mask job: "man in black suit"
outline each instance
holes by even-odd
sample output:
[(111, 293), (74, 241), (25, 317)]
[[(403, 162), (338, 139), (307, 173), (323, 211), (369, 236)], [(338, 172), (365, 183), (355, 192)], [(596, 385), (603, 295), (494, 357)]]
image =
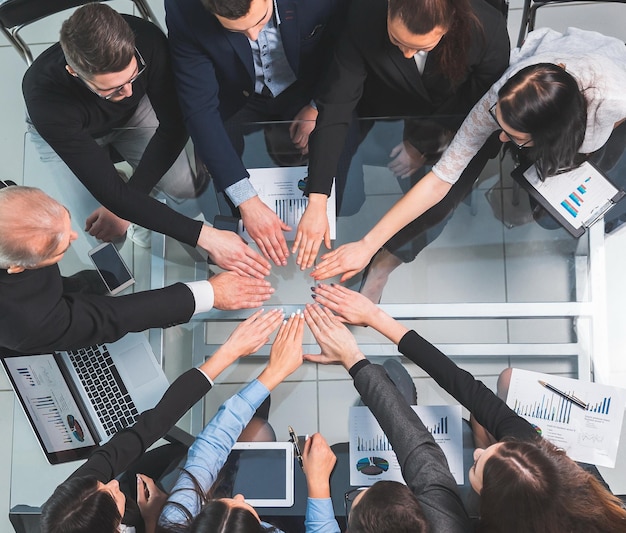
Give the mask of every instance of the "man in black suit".
[[(426, 2), (411, 0), (361, 0), (351, 4), (345, 28), (336, 48), (325, 83), (317, 100), (319, 115), (309, 143), (309, 174), (306, 191), (309, 196), (309, 204), (299, 225), (293, 251), (298, 253), (297, 263), (304, 269), (312, 266), (322, 241), (330, 248), (326, 205), (333, 179), (338, 174), (337, 166), (354, 112), (360, 116), (375, 117), (409, 116), (430, 118), (440, 123), (442, 131), (447, 131), (448, 140), (472, 107), (500, 76), (508, 65), (510, 48), (505, 17), (484, 0), (433, 0)], [(430, 132), (415, 140), (414, 125), (404, 131), (405, 142), (398, 146), (404, 148), (390, 165), (397, 176), (407, 177), (426, 162), (431, 163), (441, 150), (429, 146), (433, 136)], [(453, 116), (457, 121), (440, 121), (443, 116)], [(337, 184), (337, 198), (341, 196), (341, 184)], [(408, 164), (401, 164), (401, 157)]]
[(167, 327), (186, 322), (196, 313), (208, 311), (213, 307), (226, 310), (257, 307), (270, 297), (273, 290), (267, 281), (226, 272), (213, 277), (210, 281), (179, 283), (163, 288), (117, 297), (71, 291), (64, 287), (58, 264), (77, 235), (72, 229), (70, 215), (66, 208), (38, 189), (18, 186), (0, 187), (0, 351), (26, 353), (79, 348), (102, 342), (112, 342), (132, 331), (140, 331), (155, 327)]
[(249, 175), (241, 159), (243, 148), (241, 124), (262, 121), (295, 121), (290, 129), (294, 150), (307, 150), (309, 133), (313, 128), (317, 114), (314, 101), (317, 97), (318, 86), (332, 54), (334, 25), (342, 21), (347, 0), (165, 0), (166, 20), (179, 99), (186, 125), (198, 154), (211, 174), (218, 190), (223, 191), (239, 211), (245, 227), (264, 255), (278, 265), (285, 265), (289, 254), (283, 232), (290, 229), (260, 200), (255, 189), (249, 182)]

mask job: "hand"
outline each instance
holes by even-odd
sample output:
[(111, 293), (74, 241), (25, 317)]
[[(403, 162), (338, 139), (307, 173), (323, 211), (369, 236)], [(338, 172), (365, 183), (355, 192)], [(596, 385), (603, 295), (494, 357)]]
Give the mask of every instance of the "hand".
[(209, 283), (212, 285), (214, 293), (214, 307), (221, 310), (234, 310), (259, 307), (264, 302), (269, 299), (274, 292), (274, 290), (268, 281), (245, 276), (241, 276), (233, 272), (224, 272), (214, 276), (209, 279)]
[(303, 359), (302, 343), (304, 327), (304, 322), (302, 313), (295, 313), (286, 321), (284, 321), (280, 329), (272, 346), (269, 361), (267, 366), (258, 378), (270, 391), (301, 366)]
[(237, 358), (244, 357), (255, 352), (269, 341), (269, 336), (278, 328), (282, 321), (284, 315), (282, 310), (278, 309), (274, 309), (264, 314), (262, 309), (257, 311), (243, 322), (238, 325), (225, 342), (218, 350), (216, 354), (223, 350), (227, 350)]
[(276, 309), (263, 314), (263, 310), (257, 311), (246, 320), (239, 324), (222, 346), (198, 368), (214, 381), (228, 366), (238, 359), (255, 352), (268, 342), (270, 334), (278, 328), (283, 319), (283, 311)]
[(315, 126), (318, 111), (310, 105), (306, 105), (295, 116), (292, 123), (289, 128), (290, 136), (293, 143), (301, 152), (304, 155), (308, 154), (308, 139)]
[(317, 433), (308, 438), (305, 444), (302, 454), (303, 464), (303, 469), (306, 476), (308, 489), (308, 496), (311, 498), (330, 498), (330, 476), (336, 463), (337, 459), (327, 442), (321, 434)]
[(168, 495), (159, 489), (151, 478), (142, 474), (137, 474), (137, 502), (140, 512), (145, 524), (146, 533), (154, 533), (161, 510), (167, 499)]
[(309, 202), (302, 217), (298, 226), (296, 236), (292, 250), (292, 254), (298, 252), (296, 263), (303, 270), (310, 268), (314, 264), (319, 248), (323, 241), (327, 249), (331, 249), (330, 230), (326, 210), (327, 196), (323, 194), (311, 193), (309, 197)]
[(115, 239), (122, 237), (131, 223), (120, 218), (104, 207), (98, 207), (86, 220), (85, 231), (100, 240), (109, 242)]
[(426, 159), (423, 154), (407, 141), (403, 141), (403, 142), (394, 147), (390, 154), (392, 160), (388, 165), (389, 170), (391, 170), (396, 177), (405, 178), (409, 177), (425, 164)]
[(330, 278), (342, 273), (341, 282), (348, 280), (366, 267), (376, 251), (368, 248), (362, 240), (355, 242), (345, 244), (321, 257), (322, 261), (312, 271), (311, 276), (317, 281)]
[(231, 270), (242, 276), (250, 276), (261, 279), (270, 274), (270, 264), (254, 250), (246, 244), (244, 240), (235, 233), (227, 230), (220, 230), (203, 225), (197, 245), (206, 250), (217, 265), (226, 270)]
[(324, 364), (342, 364), (347, 371), (358, 361), (365, 358), (360, 350), (352, 333), (328, 309), (315, 305), (307, 304), (304, 315), (308, 326), (315, 338), (321, 349), (321, 354), (305, 354), (304, 359), (312, 362)]
[(260, 200), (257, 195), (239, 205), (244, 227), (255, 242), (265, 257), (271, 260), (278, 266), (285, 266), (289, 255), (289, 251), (282, 231), (291, 231), (292, 228), (284, 223), (271, 209)]
[(320, 284), (312, 289), (314, 292), (313, 296), (316, 302), (338, 315), (337, 319), (342, 322), (346, 322), (353, 325), (369, 326), (380, 311), (377, 305), (360, 293), (335, 284)]

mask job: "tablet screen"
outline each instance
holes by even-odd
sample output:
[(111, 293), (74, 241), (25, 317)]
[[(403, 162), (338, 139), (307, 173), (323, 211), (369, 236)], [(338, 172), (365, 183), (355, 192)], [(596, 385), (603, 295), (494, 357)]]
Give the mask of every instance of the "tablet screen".
[(228, 482), (232, 482), (232, 495), (242, 494), (247, 502), (256, 507), (288, 507), (293, 505), (293, 483), (294, 479), (293, 464), (293, 448), (291, 443), (237, 443), (231, 452), (224, 468)]

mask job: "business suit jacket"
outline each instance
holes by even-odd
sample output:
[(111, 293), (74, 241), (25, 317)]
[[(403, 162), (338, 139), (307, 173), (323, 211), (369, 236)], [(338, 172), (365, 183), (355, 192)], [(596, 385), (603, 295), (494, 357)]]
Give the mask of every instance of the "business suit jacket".
[[(123, 472), (133, 463), (140, 458), (149, 446), (166, 434), (187, 411), (211, 389), (211, 385), (206, 376), (195, 368), (189, 370), (176, 379), (167, 390), (160, 401), (154, 408), (144, 412), (139, 416), (135, 424), (117, 433), (105, 444), (96, 449), (87, 461), (68, 477), (66, 481), (76, 478), (88, 476), (94, 476), (101, 482), (106, 484)], [(45, 517), (46, 509), (46, 503), (42, 511)]]
[(400, 50), (390, 42), (387, 30), (387, 0), (359, 0), (351, 4), (345, 28), (339, 41), (317, 101), (319, 112), (315, 128), (309, 140), (309, 178), (307, 182), (307, 192), (330, 194), (332, 179), (336, 173), (338, 160), (344, 145), (347, 130), (357, 105), (361, 107), (360, 112), (370, 116), (429, 116), (453, 115), (466, 116), (472, 107), (501, 75), (508, 65), (510, 47), (505, 18), (484, 0), (471, 0), (472, 9), (481, 23), (483, 30), (473, 29), (464, 76), (459, 86), (455, 87), (438, 70), (436, 62), (437, 47), (428, 54), (423, 73), (419, 73), (414, 58), (406, 59)]
[[(221, 191), (249, 175), (232, 145), (222, 122), (245, 106), (249, 97), (254, 94), (255, 77), (252, 52), (248, 39), (244, 35), (225, 30), (216, 18), (202, 6), (200, 0), (165, 0), (166, 19), (179, 99), (187, 127), (196, 149)], [(347, 0), (276, 0), (281, 22), (279, 28), (287, 60), (303, 90), (310, 92), (306, 99), (313, 97), (323, 69), (330, 59), (333, 28), (341, 17), (337, 13)]]
[(396, 453), (403, 477), (408, 486), (420, 502), (423, 512), (433, 531), (440, 533), (465, 533), (472, 530), (469, 519), (459, 495), (456, 483), (449, 469), (445, 455), (419, 417), (412, 409), (387, 375), (383, 367), (371, 364), (366, 364), (357, 370), (354, 376), (354, 384), (364, 402), (376, 418)]
[(61, 275), (57, 264), (10, 275), (4, 270), (0, 270), (0, 352), (13, 353), (39, 353), (54, 350), (74, 349), (102, 342), (113, 342), (129, 332), (135, 332), (154, 327), (166, 327), (186, 322), (190, 319), (195, 309), (195, 302), (192, 292), (186, 285), (179, 283), (165, 288), (122, 296), (112, 297), (80, 293), (64, 293)]

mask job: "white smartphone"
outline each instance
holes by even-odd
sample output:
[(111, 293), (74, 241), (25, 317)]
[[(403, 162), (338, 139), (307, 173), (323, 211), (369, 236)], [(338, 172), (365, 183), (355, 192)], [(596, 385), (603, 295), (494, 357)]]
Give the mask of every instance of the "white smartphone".
[(89, 256), (111, 295), (115, 295), (135, 283), (133, 275), (123, 260), (114, 244), (110, 243), (103, 243), (89, 251)]

